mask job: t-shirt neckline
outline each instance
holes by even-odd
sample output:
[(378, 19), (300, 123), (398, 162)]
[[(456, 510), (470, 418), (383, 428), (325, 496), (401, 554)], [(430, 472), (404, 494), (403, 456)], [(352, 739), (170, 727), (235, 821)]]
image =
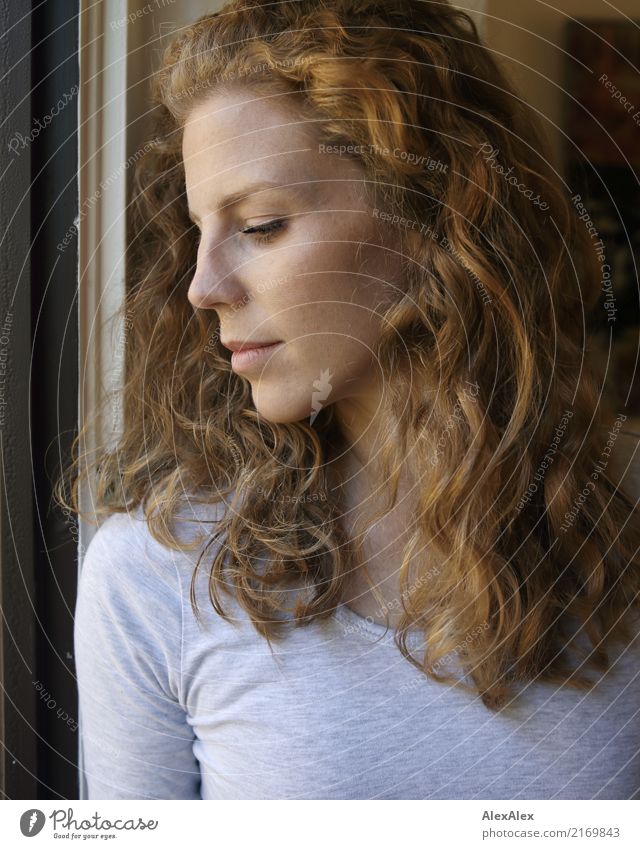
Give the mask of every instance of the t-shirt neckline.
[[(335, 612), (336, 618), (344, 624), (349, 625), (351, 630), (365, 632), (387, 643), (397, 645), (394, 638), (396, 632), (394, 626), (387, 626), (377, 622), (370, 617), (364, 617), (357, 613), (342, 601), (336, 608)], [(416, 648), (424, 648), (424, 635), (422, 631), (414, 630), (408, 633), (406, 642), (409, 647)]]

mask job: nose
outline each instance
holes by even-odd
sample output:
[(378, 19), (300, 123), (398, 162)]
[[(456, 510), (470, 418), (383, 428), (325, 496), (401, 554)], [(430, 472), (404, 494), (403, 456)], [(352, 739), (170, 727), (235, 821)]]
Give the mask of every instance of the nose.
[(232, 243), (228, 240), (225, 245), (221, 244), (214, 247), (214, 243), (209, 238), (206, 243), (204, 233), (198, 249), (196, 269), (188, 290), (187, 298), (194, 308), (203, 309), (213, 309), (219, 306), (236, 303), (245, 297), (245, 293), (234, 272), (234, 266), (230, 263), (229, 252)]

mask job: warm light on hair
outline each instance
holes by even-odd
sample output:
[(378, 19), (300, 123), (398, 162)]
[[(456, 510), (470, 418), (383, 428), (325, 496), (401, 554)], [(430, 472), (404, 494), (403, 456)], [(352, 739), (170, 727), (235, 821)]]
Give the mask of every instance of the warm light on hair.
[[(220, 344), (214, 310), (193, 310), (186, 295), (196, 262), (197, 234), (188, 217), (181, 147), (183, 122), (195, 105), (228, 86), (246, 86), (257, 96), (284, 93), (328, 145), (352, 145), (367, 174), (375, 210), (393, 210), (406, 269), (407, 289), (386, 315), (376, 357), (385, 380), (384, 414), (390, 421), (384, 459), (391, 502), (406, 457), (422, 481), (414, 533), (400, 572), (406, 607), (396, 638), (403, 655), (436, 680), (451, 681), (442, 671), (444, 659), (461, 644), (460, 659), (487, 707), (497, 710), (509, 698), (511, 681), (547, 680), (587, 689), (590, 682), (569, 663), (573, 632), (581, 625), (594, 648), (587, 662), (605, 671), (609, 641), (631, 639), (623, 614), (639, 601), (638, 511), (604, 472), (568, 527), (566, 519), (603, 451), (603, 435), (616, 416), (602, 405), (599, 383), (589, 363), (585, 324), (599, 297), (599, 267), (587, 233), (551, 163), (545, 134), (479, 39), (471, 17), (444, 2), (303, 0), (283, 3), (237, 0), (179, 32), (154, 79), (158, 143), (136, 163), (131, 277), (123, 310), (129, 323), (122, 405), (125, 427), (120, 443), (86, 466), (77, 457), (69, 471), (70, 491), (57, 497), (78, 513), (77, 486), (84, 474), (95, 474), (98, 517), (144, 505), (152, 535), (168, 546), (180, 548), (169, 526), (186, 489), (212, 502), (236, 492), (215, 533), (223, 543), (211, 564), (210, 602), (224, 616), (220, 590), (225, 582), (264, 637), (282, 637), (280, 590), (302, 584), (308, 587), (294, 612), (299, 627), (331, 614), (343, 597), (350, 561), (349, 544), (336, 524), (337, 506), (331, 499), (306, 499), (305, 492), (328, 492), (327, 449), (336, 436), (331, 404), (313, 422), (271, 423), (256, 414), (248, 382), (231, 371), (228, 353)], [(416, 623), (424, 628), (427, 644), (424, 665), (410, 654), (402, 631)], [(408, 563), (424, 548), (427, 579), (409, 586)], [(539, 471), (559, 429), (552, 459)], [(417, 157), (384, 154), (384, 150), (413, 152)], [(255, 573), (260, 557), (267, 563), (264, 575)]]

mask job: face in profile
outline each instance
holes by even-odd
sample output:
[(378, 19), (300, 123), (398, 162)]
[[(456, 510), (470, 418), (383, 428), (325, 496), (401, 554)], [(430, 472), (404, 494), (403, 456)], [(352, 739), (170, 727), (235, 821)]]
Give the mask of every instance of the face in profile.
[(219, 319), (221, 343), (274, 344), (259, 354), (233, 354), (231, 367), (250, 382), (257, 412), (275, 424), (309, 419), (324, 406), (336, 403), (344, 412), (351, 408), (374, 418), (384, 383), (373, 353), (385, 309), (402, 295), (399, 234), (377, 216), (369, 198), (364, 169), (354, 160), (325, 150), (312, 122), (304, 122), (287, 97), (262, 97), (245, 88), (215, 94), (190, 112), (184, 129), (183, 154), (189, 211), (200, 232), (196, 269), (187, 295), (194, 308), (215, 310)]

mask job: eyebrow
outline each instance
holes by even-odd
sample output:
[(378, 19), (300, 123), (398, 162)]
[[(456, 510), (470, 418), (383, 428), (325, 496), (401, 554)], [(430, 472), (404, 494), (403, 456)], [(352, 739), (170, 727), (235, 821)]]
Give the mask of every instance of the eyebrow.
[[(257, 192), (273, 190), (291, 193), (299, 197), (305, 194), (308, 183), (303, 183), (284, 185), (274, 182), (262, 181), (250, 185), (241, 190), (231, 193), (224, 197), (214, 211), (216, 213), (220, 212), (225, 208), (236, 205), (245, 200)], [(188, 208), (188, 216), (191, 221), (195, 223), (199, 223), (201, 219)]]

